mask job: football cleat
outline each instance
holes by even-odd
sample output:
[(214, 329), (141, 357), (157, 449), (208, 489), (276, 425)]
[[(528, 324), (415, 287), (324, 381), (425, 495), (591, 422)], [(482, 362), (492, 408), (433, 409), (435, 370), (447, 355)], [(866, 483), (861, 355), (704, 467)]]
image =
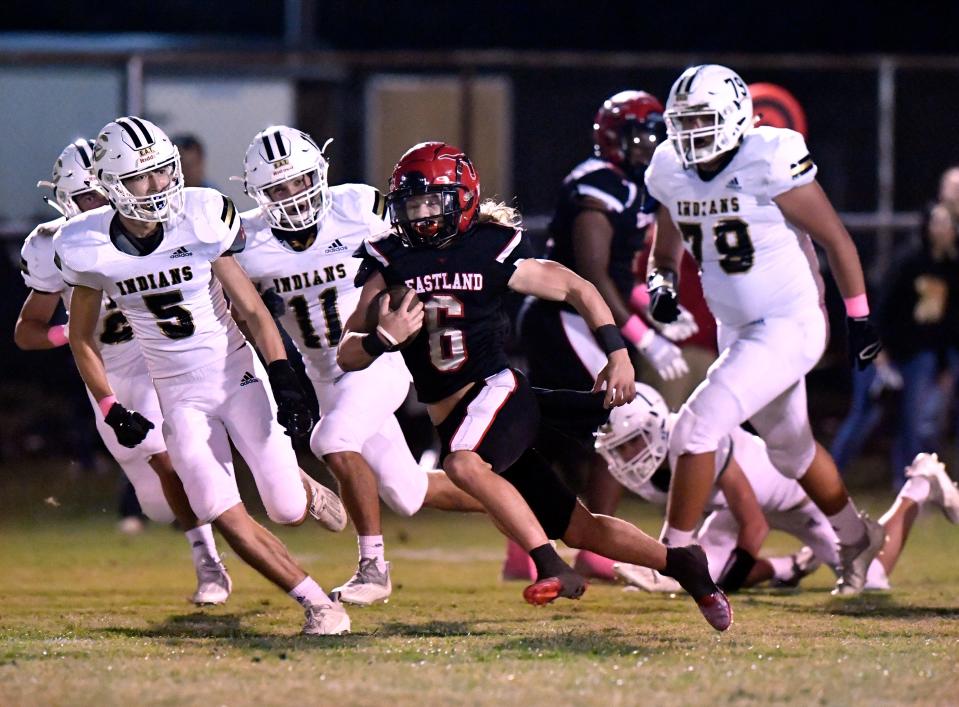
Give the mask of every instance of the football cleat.
[(910, 478), (923, 476), (928, 479), (930, 487), (929, 499), (938, 504), (949, 521), (955, 524), (959, 524), (959, 490), (947, 473), (944, 465), (938, 458), (937, 454), (920, 453), (906, 469), (906, 476)]
[(311, 501), (308, 509), (310, 514), (321, 526), (333, 532), (341, 532), (347, 525), (347, 514), (338, 495), (330, 489), (317, 482), (306, 474), (300, 474), (304, 481), (309, 485), (311, 493)]
[(866, 527), (866, 535), (855, 545), (839, 545), (840, 575), (832, 592), (832, 596), (851, 596), (858, 595), (864, 588), (868, 569), (873, 559), (877, 556), (885, 541), (885, 528), (862, 513), (860, 515)]
[(529, 554), (520, 546), (512, 540), (507, 540), (507, 551), (502, 570), (501, 576), (504, 581), (518, 580), (525, 581), (534, 581), (537, 575), (535, 564)]
[(726, 596), (721, 590), (717, 589), (716, 591), (696, 601), (701, 613), (711, 627), (718, 631), (724, 631), (728, 629), (733, 622), (733, 609)]
[(197, 580), (197, 588), (192, 598), (192, 602), (197, 606), (208, 605), (220, 605), (226, 602), (232, 591), (232, 581), (223, 563), (218, 561), (205, 560), (196, 568)]
[(362, 606), (366, 606), (376, 602), (387, 600), (391, 594), (392, 590), (390, 575), (390, 563), (386, 562), (386, 571), (380, 571), (375, 558), (362, 558), (355, 574), (344, 584), (331, 590), (344, 602)]
[(790, 556), (792, 563), (792, 571), (789, 577), (782, 579), (775, 579), (770, 582), (771, 586), (775, 588), (796, 588), (802, 579), (816, 571), (821, 566), (822, 562), (815, 555), (814, 551), (809, 546), (804, 546), (798, 551)]
[(628, 585), (633, 586), (648, 592), (677, 593), (683, 591), (679, 583), (674, 579), (664, 576), (655, 570), (642, 566), (625, 563), (614, 563), (613, 568), (616, 575), (625, 581)]
[(577, 573), (586, 578), (610, 582), (616, 582), (616, 575), (613, 569), (613, 561), (605, 557), (586, 550), (580, 550), (577, 554), (574, 563), (574, 569)]
[(584, 578), (574, 572), (566, 572), (561, 576), (546, 577), (526, 587), (523, 592), (524, 600), (533, 605), (545, 605), (559, 598), (579, 599), (587, 589), (588, 584)]
[(331, 603), (314, 605), (309, 603), (305, 608), (305, 615), (306, 619), (302, 631), (303, 635), (337, 635), (349, 633), (351, 629), (350, 619), (345, 609), (338, 600), (332, 598)]

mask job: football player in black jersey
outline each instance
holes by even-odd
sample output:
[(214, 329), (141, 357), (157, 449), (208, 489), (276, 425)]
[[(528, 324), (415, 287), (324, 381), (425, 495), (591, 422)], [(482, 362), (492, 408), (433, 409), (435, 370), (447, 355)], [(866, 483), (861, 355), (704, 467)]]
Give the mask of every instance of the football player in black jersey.
[[(661, 101), (645, 91), (627, 90), (611, 96), (598, 110), (593, 123), (594, 155), (576, 166), (563, 180), (554, 217), (550, 223), (548, 256), (594, 284), (611, 310), (616, 325), (665, 381), (684, 376), (689, 370), (679, 347), (647, 324), (630, 306), (631, 298), (644, 298), (645, 286), (633, 295), (637, 285), (632, 268), (636, 255), (643, 249), (648, 225), (652, 224), (657, 203), (645, 191), (643, 177), (656, 146), (667, 138)], [(584, 319), (567, 303), (530, 298), (521, 319), (522, 346), (528, 357), (530, 383), (538, 387), (588, 390), (605, 363), (605, 356), (595, 342)], [(588, 465), (589, 473), (583, 500), (593, 512), (614, 514), (623, 490), (612, 478), (599, 456), (563, 447), (561, 457)], [(574, 567), (585, 576), (614, 581), (612, 561), (586, 552), (578, 553)], [(503, 572), (504, 579), (521, 578), (531, 570), (511, 546)], [(687, 316), (677, 341), (692, 334), (696, 323)]]
[[(613, 316), (595, 287), (559, 263), (531, 258), (516, 212), (503, 204), (479, 203), (479, 180), (472, 162), (458, 149), (436, 141), (413, 146), (394, 168), (387, 202), (396, 233), (365, 243), (359, 254), (364, 260), (356, 279), (364, 287), (356, 310), (349, 319), (338, 352), (338, 362), (345, 371), (366, 368), (378, 355), (401, 346), (420, 401), (425, 402), (442, 444), (442, 467), (456, 484), (479, 500), (501, 529), (524, 548), (536, 564), (538, 580), (524, 590), (526, 601), (541, 605), (559, 597), (578, 598), (587, 582), (560, 558), (548, 539), (561, 538), (569, 545), (655, 568), (677, 579), (694, 598), (711, 626), (725, 631), (733, 616), (726, 598), (709, 577), (704, 554), (698, 546), (667, 548), (624, 520), (590, 514), (531, 446), (540, 422), (540, 409), (524, 376), (509, 367), (503, 346), (502, 296), (509, 290), (571, 303), (587, 322), (608, 359), (593, 387), (607, 407), (625, 404), (634, 397), (633, 369)], [(385, 289), (411, 287), (398, 307), (392, 308), (389, 296), (376, 300)], [(376, 325), (366, 324), (370, 306), (379, 307)]]

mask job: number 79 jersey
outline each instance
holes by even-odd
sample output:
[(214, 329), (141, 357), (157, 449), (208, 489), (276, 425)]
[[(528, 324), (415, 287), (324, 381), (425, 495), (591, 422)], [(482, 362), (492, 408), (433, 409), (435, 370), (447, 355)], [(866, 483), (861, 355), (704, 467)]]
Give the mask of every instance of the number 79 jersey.
[(311, 380), (331, 381), (343, 374), (336, 362), (336, 349), (342, 335), (344, 321), (356, 308), (361, 293), (353, 283), (360, 262), (351, 256), (368, 237), (376, 236), (390, 228), (384, 219), (385, 200), (376, 188), (356, 183), (331, 187), (332, 207), (318, 224), (315, 240), (303, 250), (296, 251), (273, 235), (272, 230), (259, 207), (241, 214), (247, 241), (244, 251), (236, 257), (261, 293), (271, 289), (283, 300), (285, 306), (280, 321), (302, 355)]
[(163, 223), (163, 238), (150, 254), (132, 255), (118, 249), (111, 238), (111, 224), (116, 212), (110, 207), (102, 207), (77, 216), (64, 225), (54, 240), (54, 248), (66, 283), (101, 290), (115, 302), (128, 321), (144, 355), (151, 376), (155, 379), (180, 375), (223, 359), (244, 344), (244, 338), (232, 318), (221, 285), (213, 274), (212, 263), (234, 246), (241, 233), (240, 219), (231, 200), (213, 189), (187, 188), (184, 192), (184, 208), (177, 217)]
[(702, 179), (695, 168), (684, 169), (671, 143), (660, 144), (645, 175), (647, 189), (670, 213), (688, 249), (700, 264), (703, 288), (708, 305), (718, 321), (729, 326), (741, 326), (767, 317), (786, 316), (796, 311), (822, 305), (822, 283), (810, 237), (786, 221), (774, 198), (796, 187), (811, 183), (818, 172), (801, 135), (791, 130), (761, 126), (748, 131), (732, 161), (708, 180)]

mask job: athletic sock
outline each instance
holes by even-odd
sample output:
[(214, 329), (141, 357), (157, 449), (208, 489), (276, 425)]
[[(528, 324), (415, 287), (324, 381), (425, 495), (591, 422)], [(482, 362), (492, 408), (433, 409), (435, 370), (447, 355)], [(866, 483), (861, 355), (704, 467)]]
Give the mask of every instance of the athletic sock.
[(929, 479), (922, 476), (916, 476), (908, 478), (899, 493), (900, 497), (914, 501), (917, 505), (921, 505), (928, 499), (931, 488)]
[(331, 604), (332, 600), (308, 574), (303, 580), (290, 591), (287, 593), (302, 606), (314, 605)]
[(213, 534), (212, 527), (210, 524), (204, 524), (185, 532), (186, 537), (191, 546), (194, 565), (199, 567), (206, 563), (217, 563), (221, 561), (217, 551)]
[(670, 547), (681, 547), (689, 545), (694, 542), (695, 530), (684, 531), (671, 527), (667, 521), (663, 527), (660, 538), (660, 542)]
[(697, 602), (718, 590), (709, 574), (706, 557), (701, 547), (695, 545), (690, 547), (666, 547), (666, 565), (660, 574), (677, 580), (686, 592), (690, 594)]
[(385, 552), (383, 535), (358, 535), (359, 556), (360, 560), (371, 558), (375, 558), (377, 567), (381, 572), (385, 572), (386, 568), (385, 559)]
[(548, 577), (557, 577), (565, 573), (569, 573), (573, 572), (572, 568), (559, 556), (552, 544), (548, 543), (531, 550), (529, 554), (535, 564), (537, 572), (537, 579), (542, 579)]
[(844, 507), (835, 515), (828, 516), (828, 520), (839, 538), (841, 545), (854, 545), (860, 542), (865, 534), (865, 526), (861, 516), (850, 498)]

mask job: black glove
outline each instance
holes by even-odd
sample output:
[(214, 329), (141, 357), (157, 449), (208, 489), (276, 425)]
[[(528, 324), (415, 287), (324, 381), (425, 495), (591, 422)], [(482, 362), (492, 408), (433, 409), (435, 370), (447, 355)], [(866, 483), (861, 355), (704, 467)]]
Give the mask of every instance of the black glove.
[(847, 317), (847, 336), (848, 348), (851, 365), (862, 371), (877, 357), (882, 347), (875, 329), (869, 320), (868, 316), (863, 317)]
[(119, 403), (115, 402), (110, 408), (104, 420), (115, 432), (118, 441), (123, 447), (133, 448), (143, 442), (149, 431), (155, 427), (153, 423), (137, 412), (128, 410)]
[(660, 323), (667, 324), (675, 321), (679, 316), (679, 298), (675, 287), (676, 275), (673, 271), (666, 269), (652, 271), (648, 279), (647, 286), (650, 299), (649, 313), (652, 318)]
[(277, 406), (277, 421), (285, 430), (287, 435), (293, 437), (303, 436), (309, 433), (313, 424), (313, 415), (302, 387), (289, 361), (285, 359), (280, 359), (268, 364), (267, 370), (271, 386)]

